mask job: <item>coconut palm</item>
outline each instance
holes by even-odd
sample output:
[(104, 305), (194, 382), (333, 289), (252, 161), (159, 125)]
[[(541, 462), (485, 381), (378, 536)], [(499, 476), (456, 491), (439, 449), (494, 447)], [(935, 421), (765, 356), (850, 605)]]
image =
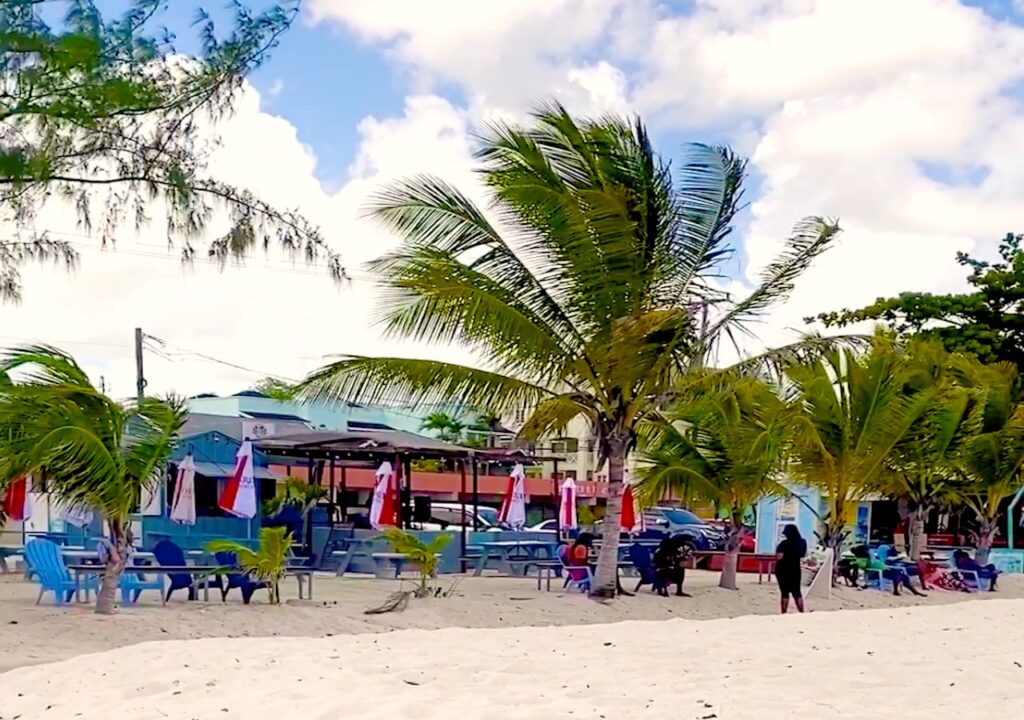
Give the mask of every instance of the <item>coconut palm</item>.
[(453, 416), (443, 412), (434, 412), (425, 417), (420, 426), (420, 430), (427, 430), (433, 432), (442, 440), (458, 443), (465, 429), (465, 425), (460, 420)]
[(970, 441), (981, 431), (984, 416), (986, 389), (963, 381), (962, 364), (973, 365), (965, 358), (948, 354), (939, 344), (917, 341), (907, 347), (905, 391), (908, 395), (920, 394), (922, 400), (930, 396), (929, 406), (893, 451), (888, 467), (879, 477), (875, 489), (885, 495), (906, 499), (909, 507), (910, 557), (917, 561), (923, 549), (924, 521), (929, 510), (943, 499), (948, 498), (955, 488), (962, 455)]
[(959, 465), (961, 482), (953, 488), (956, 496), (975, 513), (979, 524), (976, 560), (985, 565), (996, 534), (1004, 502), (1020, 489), (1024, 463), (1024, 393), (1016, 367), (1006, 362), (987, 366), (965, 358), (960, 365), (961, 382), (983, 394), (984, 410), (980, 431), (967, 439), (960, 455)]
[(234, 553), (239, 567), (255, 581), (265, 583), (269, 593), (269, 602), (273, 605), (280, 605), (280, 582), (284, 578), (288, 565), (288, 559), (291, 548), (292, 534), (284, 527), (265, 527), (260, 530), (258, 548), (255, 550), (238, 542), (227, 540), (215, 540), (207, 543), (207, 550), (212, 553)]
[[(714, 360), (721, 341), (750, 330), (749, 324), (790, 291), (796, 278), (840, 231), (836, 223), (812, 217), (799, 222), (779, 258), (765, 268), (761, 284), (746, 298), (733, 298), (720, 289), (733, 220), (741, 208), (745, 163), (728, 149), (690, 144), (674, 169), (655, 152), (643, 122), (617, 118), (577, 119), (557, 104), (539, 109), (528, 126), (495, 123), (482, 136), (476, 155), (490, 203), (487, 213), (450, 183), (423, 175), (392, 185), (376, 197), (369, 214), (404, 239), (400, 247), (371, 264), (386, 288), (380, 317), (388, 338), (465, 348), (465, 364), (394, 357), (345, 356), (312, 374), (303, 385), (307, 397), (333, 401), (400, 402), (426, 408), (438, 402), (488, 408), (495, 412), (529, 411), (520, 435), (528, 443), (563, 430), (574, 417), (584, 416), (593, 428), (601, 465), (609, 462), (608, 513), (613, 518), (620, 512), (624, 464), (635, 443), (638, 426), (664, 405), (681, 373)], [(592, 594), (605, 597), (615, 592), (618, 535), (604, 538)], [(772, 359), (808, 349), (808, 342), (773, 352)]]
[(821, 526), (820, 539), (823, 545), (837, 551), (845, 539), (858, 502), (879, 485), (895, 461), (895, 449), (910, 436), (911, 431), (934, 405), (935, 397), (932, 391), (915, 390), (908, 383), (908, 355), (888, 337), (877, 334), (869, 351), (861, 355), (840, 347), (825, 354), (817, 361), (790, 365), (784, 372), (793, 398), (802, 410), (794, 422), (792, 461), (788, 468), (793, 477), (822, 492), (825, 511), (818, 514)]
[(114, 611), (115, 593), (131, 549), (131, 515), (137, 508), (144, 488), (156, 486), (164, 476), (167, 463), (184, 417), (184, 403), (177, 399), (144, 398), (138, 402), (121, 404), (98, 391), (72, 357), (47, 345), (17, 348), (3, 356), (0, 369), (11, 372), (16, 381), (0, 390), (0, 479), (6, 480), (30, 474), (45, 474), (46, 492), (56, 500), (70, 506), (91, 507), (103, 515), (110, 530), (106, 546), (106, 564), (95, 612), (108, 615)]
[(757, 378), (724, 376), (714, 386), (689, 395), (675, 403), (668, 413), (668, 421), (642, 437), (639, 449), (638, 490), (642, 499), (658, 499), (669, 493), (686, 493), (727, 510), (731, 521), (720, 587), (737, 590), (737, 568), (744, 512), (766, 494), (784, 492), (778, 478), (787, 458), (795, 409), (781, 399), (774, 387)]

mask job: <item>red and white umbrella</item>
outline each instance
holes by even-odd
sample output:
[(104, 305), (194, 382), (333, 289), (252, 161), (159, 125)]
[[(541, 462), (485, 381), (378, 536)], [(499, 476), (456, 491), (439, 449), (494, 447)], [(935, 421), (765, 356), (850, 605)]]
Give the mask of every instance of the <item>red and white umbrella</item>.
[(577, 509), (577, 490), (575, 481), (568, 477), (562, 484), (560, 488), (559, 521), (559, 526), (563, 531), (578, 528)]
[(185, 525), (196, 525), (195, 488), (194, 480), (195, 474), (195, 467), (193, 457), (189, 452), (178, 466), (173, 502), (170, 514), (170, 520)]
[(229, 478), (219, 501), (220, 508), (226, 512), (237, 517), (249, 519), (254, 517), (256, 513), (256, 493), (253, 460), (253, 449), (251, 441), (245, 440), (241, 445), (236, 456), (236, 464), (233, 476)]
[(622, 503), (620, 519), (620, 526), (622, 531), (631, 534), (639, 532), (644, 529), (644, 524), (643, 513), (638, 510), (632, 485), (627, 483), (623, 487)]
[(389, 462), (385, 461), (377, 470), (373, 496), (370, 513), (370, 521), (372, 529), (379, 529), (383, 527), (399, 527), (398, 510), (399, 512), (397, 485), (397, 475)]
[(522, 529), (526, 521), (525, 471), (522, 464), (516, 464), (509, 477), (506, 491), (499, 514), (499, 520), (516, 530)]
[(32, 514), (32, 501), (27, 478), (18, 478), (9, 485), (5, 493), (3, 503), (4, 513), (12, 520), (18, 520), (22, 521), (30, 519)]

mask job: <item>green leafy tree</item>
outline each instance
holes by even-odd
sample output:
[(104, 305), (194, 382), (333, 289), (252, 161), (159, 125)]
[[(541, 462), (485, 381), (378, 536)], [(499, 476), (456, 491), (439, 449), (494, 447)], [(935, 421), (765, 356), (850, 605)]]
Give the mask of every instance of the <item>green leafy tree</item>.
[[(0, 300), (18, 300), (21, 292), (19, 265), (30, 260), (53, 260), (73, 267), (79, 258), (72, 244), (36, 227), (33, 219), (47, 201), (63, 201), (74, 207), (85, 230), (96, 229), (104, 246), (115, 243), (115, 231), (127, 221), (139, 228), (147, 223), (154, 206), (166, 216), (167, 241), (178, 245), (183, 260), (191, 261), (199, 251), (192, 243), (215, 219), (228, 218), (228, 230), (211, 242), (206, 254), (220, 262), (243, 259), (252, 249), (276, 243), (309, 259), (324, 258), (335, 277), (343, 273), (338, 257), (327, 248), (318, 229), (297, 212), (275, 208), (249, 191), (217, 180), (206, 165), (215, 140), (205, 130), (230, 113), (245, 77), (261, 64), (297, 15), (298, 3), (290, 0), (258, 14), (233, 1), (234, 28), (223, 37), (201, 10), (197, 22), (201, 51), (188, 61), (175, 54), (172, 36), (153, 27), (167, 0), (132, 0), (123, 15), (105, 19), (92, 0), (4, 0), (0, 8), (0, 217), (10, 229), (0, 240)], [(63, 21), (53, 26), (47, 20), (64, 9)]]
[(291, 402), (295, 400), (297, 391), (294, 385), (282, 380), (271, 377), (266, 377), (256, 383), (252, 388), (253, 391), (258, 392), (268, 398), (282, 402)]
[(935, 396), (929, 391), (908, 391), (908, 356), (889, 336), (877, 335), (868, 353), (858, 354), (846, 349), (837, 349), (810, 363), (792, 364), (784, 373), (794, 399), (801, 411), (794, 422), (792, 460), (788, 469), (794, 478), (820, 491), (825, 505), (824, 513), (818, 513), (821, 526), (820, 539), (823, 545), (838, 551), (846, 537), (858, 502), (880, 484), (894, 461), (896, 448), (907, 439), (915, 426), (933, 406)]
[(429, 415), (421, 422), (420, 429), (429, 431), (435, 433), (439, 439), (449, 442), (458, 443), (461, 439), (466, 426), (460, 420), (453, 416), (443, 412), (434, 412)]
[[(436, 177), (420, 176), (393, 185), (377, 196), (369, 212), (404, 243), (371, 265), (389, 288), (380, 311), (389, 337), (465, 348), (475, 362), (462, 364), (395, 357), (344, 357), (312, 374), (304, 384), (307, 397), (336, 401), (401, 402), (424, 408), (440, 403), (489, 408), (496, 412), (530, 411), (520, 434), (526, 443), (561, 432), (575, 416), (584, 416), (594, 429), (600, 464), (609, 464), (608, 513), (613, 518), (620, 512), (624, 465), (636, 442), (638, 427), (662, 409), (684, 372), (713, 361), (722, 342), (734, 339), (790, 291), (797, 277), (840, 231), (836, 223), (812, 217), (799, 222), (779, 258), (765, 268), (760, 285), (744, 298), (734, 298), (719, 290), (733, 221), (741, 206), (745, 163), (726, 148), (690, 145), (674, 169), (655, 152), (642, 121), (614, 118), (576, 119), (559, 105), (538, 109), (529, 125), (492, 124), (475, 153), (490, 202), (488, 215), (456, 188)], [(614, 533), (604, 538), (592, 594), (604, 598), (615, 593), (619, 537)], [(746, 362), (746, 368), (820, 348), (822, 341), (807, 341)]]
[(829, 326), (843, 326), (864, 321), (878, 320), (904, 336), (911, 335), (939, 341), (951, 353), (971, 353), (984, 362), (1011, 362), (1019, 368), (1024, 367), (1024, 314), (1021, 310), (1021, 301), (1024, 296), (1024, 252), (1021, 248), (1022, 235), (1008, 234), (999, 246), (1000, 262), (990, 263), (976, 259), (964, 253), (957, 254), (957, 262), (971, 270), (967, 280), (973, 289), (966, 293), (934, 294), (905, 292), (894, 298), (881, 298), (865, 308), (824, 313), (816, 318)]
[(714, 385), (679, 400), (669, 411), (667, 421), (641, 437), (638, 491), (642, 497), (654, 502), (670, 493), (681, 494), (714, 504), (726, 512), (730, 525), (720, 587), (737, 590), (738, 557), (743, 528), (744, 513), (764, 495), (784, 492), (779, 482), (780, 474), (787, 460), (795, 410), (781, 398), (774, 387), (757, 378), (720, 376)]
[(208, 543), (207, 548), (210, 553), (222, 552), (235, 553), (239, 567), (255, 581), (266, 583), (269, 591), (269, 602), (274, 605), (280, 604), (280, 582), (285, 576), (291, 544), (292, 536), (284, 527), (265, 527), (260, 529), (258, 549), (254, 550), (237, 542), (226, 540), (216, 540)]
[(72, 357), (52, 347), (36, 346), (16, 349), (5, 355), (0, 367), (15, 374), (16, 382), (0, 390), (0, 479), (6, 481), (26, 475), (45, 476), (47, 494), (66, 505), (92, 508), (101, 513), (108, 525), (106, 565), (96, 603), (96, 613), (112, 614), (119, 581), (132, 547), (131, 516), (138, 508), (143, 489), (156, 487), (165, 475), (168, 460), (185, 416), (185, 405), (180, 399), (143, 398), (139, 403), (121, 404), (98, 391)]
[(393, 552), (406, 555), (409, 561), (417, 566), (418, 574), (418, 586), (416, 592), (417, 597), (426, 597), (428, 593), (428, 585), (429, 579), (436, 576), (440, 561), (439, 555), (451, 541), (453, 536), (449, 534), (441, 534), (434, 537), (429, 543), (425, 543), (416, 536), (397, 528), (386, 528), (381, 536), (391, 544)]

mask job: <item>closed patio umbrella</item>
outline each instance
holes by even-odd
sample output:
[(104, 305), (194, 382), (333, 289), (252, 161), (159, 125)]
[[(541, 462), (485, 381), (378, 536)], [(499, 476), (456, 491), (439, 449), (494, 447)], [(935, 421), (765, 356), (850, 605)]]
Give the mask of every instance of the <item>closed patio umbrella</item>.
[(372, 503), (370, 513), (370, 521), (372, 529), (379, 529), (383, 527), (399, 527), (398, 510), (397, 476), (390, 462), (384, 461), (377, 470)]
[(4, 512), (10, 520), (21, 521), (30, 519), (32, 514), (32, 508), (31, 495), (29, 491), (27, 478), (18, 478), (9, 485), (5, 493), (3, 502)]
[(509, 477), (499, 516), (499, 520), (516, 530), (522, 529), (526, 521), (525, 471), (522, 464), (516, 464)]
[(195, 491), (195, 466), (192, 454), (188, 453), (178, 467), (173, 502), (169, 519), (180, 524), (194, 526), (196, 522)]
[(247, 440), (242, 443), (236, 456), (236, 465), (233, 475), (229, 478), (219, 501), (220, 508), (226, 512), (237, 517), (248, 519), (254, 518), (256, 511), (256, 493), (253, 462), (253, 449), (251, 441)]
[(559, 521), (559, 527), (564, 531), (578, 528), (577, 509), (577, 490), (575, 481), (569, 477), (562, 484), (560, 490)]

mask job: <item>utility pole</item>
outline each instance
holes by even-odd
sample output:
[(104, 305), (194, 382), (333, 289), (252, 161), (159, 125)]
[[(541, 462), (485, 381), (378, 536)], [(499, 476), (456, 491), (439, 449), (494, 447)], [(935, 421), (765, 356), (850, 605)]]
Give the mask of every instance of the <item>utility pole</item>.
[(137, 382), (137, 399), (140, 403), (144, 396), (147, 382), (144, 376), (143, 359), (143, 343), (144, 335), (141, 328), (135, 328), (134, 335)]

